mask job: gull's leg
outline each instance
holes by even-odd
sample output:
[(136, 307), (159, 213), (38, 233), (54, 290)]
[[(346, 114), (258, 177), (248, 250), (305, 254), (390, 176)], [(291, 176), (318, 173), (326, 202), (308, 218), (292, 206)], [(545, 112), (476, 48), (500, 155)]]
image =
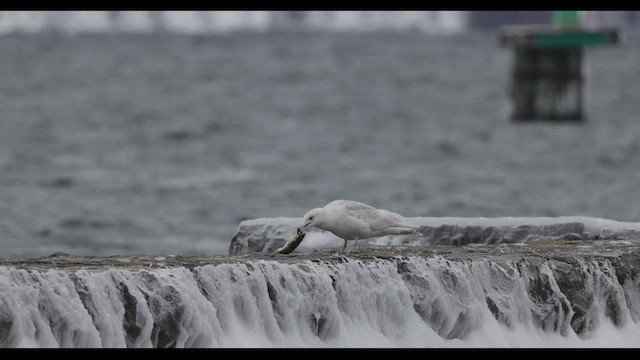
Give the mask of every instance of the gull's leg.
[(351, 253), (356, 250), (359, 246), (361, 239), (355, 239), (354, 242), (355, 243), (348, 252), (349, 253)]
[(344, 244), (342, 249), (341, 254), (344, 254), (344, 252), (346, 248), (347, 243), (347, 239), (344, 239)]
[[(356, 240), (354, 251), (357, 247), (358, 249), (361, 243), (362, 240), (363, 242), (363, 239), (360, 239)], [(365, 239), (364, 241), (366, 241)]]

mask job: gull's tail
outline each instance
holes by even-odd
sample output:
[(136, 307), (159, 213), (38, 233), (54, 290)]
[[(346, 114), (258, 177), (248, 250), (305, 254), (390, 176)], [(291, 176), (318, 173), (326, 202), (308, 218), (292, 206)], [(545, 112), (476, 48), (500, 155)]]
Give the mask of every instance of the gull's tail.
[(400, 221), (402, 222), (398, 222), (392, 226), (397, 227), (410, 229), (418, 233), (420, 233), (421, 227), (419, 226), (408, 223), (405, 221)]
[(420, 228), (419, 226), (411, 225), (401, 225), (403, 226), (398, 225), (398, 226), (389, 227), (387, 230), (389, 231), (390, 235), (424, 235), (420, 232)]
[(406, 230), (410, 231), (409, 232), (409, 234), (422, 235), (423, 235), (420, 231), (421, 228), (418, 226), (412, 226)]
[(422, 227), (409, 223), (402, 215), (384, 210), (379, 210), (388, 216), (386, 220), (387, 220), (388, 228), (392, 233), (390, 234), (407, 235), (423, 235), (420, 231)]

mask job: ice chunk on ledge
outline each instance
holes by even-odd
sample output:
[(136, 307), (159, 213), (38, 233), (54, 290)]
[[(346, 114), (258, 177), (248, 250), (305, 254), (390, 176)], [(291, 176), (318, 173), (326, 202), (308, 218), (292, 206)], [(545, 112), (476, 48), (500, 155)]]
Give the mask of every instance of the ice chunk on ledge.
[[(519, 243), (544, 239), (583, 240), (613, 240), (640, 239), (640, 223), (630, 222), (622, 222), (606, 219), (577, 216), (564, 216), (562, 217), (508, 217), (494, 218), (430, 217), (419, 217), (407, 218), (413, 223), (420, 226), (423, 236), (396, 235), (366, 240), (360, 240), (359, 244), (369, 243), (379, 245), (465, 245), (471, 243), (491, 244), (504, 243)], [(229, 249), (229, 254), (243, 254), (253, 252), (271, 252), (283, 245), (292, 233), (301, 223), (301, 218), (280, 217), (282, 218), (261, 218), (242, 221), (231, 241)], [(340, 248), (343, 241), (331, 233), (318, 229), (312, 228), (308, 230), (307, 235), (295, 252), (308, 252), (315, 248), (331, 247)], [(347, 246), (355, 246), (352, 242)]]

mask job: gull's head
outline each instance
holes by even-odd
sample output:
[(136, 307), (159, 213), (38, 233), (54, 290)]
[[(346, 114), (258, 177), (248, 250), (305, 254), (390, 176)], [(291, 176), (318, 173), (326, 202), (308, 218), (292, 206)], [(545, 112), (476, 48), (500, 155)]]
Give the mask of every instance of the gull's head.
[(322, 225), (323, 219), (323, 209), (319, 208), (316, 208), (311, 210), (304, 215), (302, 225), (300, 228), (301, 231), (305, 231), (307, 228), (315, 226), (317, 227)]

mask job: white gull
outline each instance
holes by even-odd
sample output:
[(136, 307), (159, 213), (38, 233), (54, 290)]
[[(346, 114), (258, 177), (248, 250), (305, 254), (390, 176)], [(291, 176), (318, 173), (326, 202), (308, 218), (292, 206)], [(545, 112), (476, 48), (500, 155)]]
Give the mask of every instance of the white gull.
[(423, 235), (418, 231), (421, 227), (408, 223), (402, 215), (386, 210), (376, 208), (360, 202), (347, 200), (334, 200), (323, 207), (313, 209), (306, 213), (303, 219), (303, 223), (299, 230), (303, 232), (310, 227), (314, 227), (331, 232), (345, 241), (341, 252), (344, 253), (348, 240), (355, 240), (372, 238), (390, 235)]

